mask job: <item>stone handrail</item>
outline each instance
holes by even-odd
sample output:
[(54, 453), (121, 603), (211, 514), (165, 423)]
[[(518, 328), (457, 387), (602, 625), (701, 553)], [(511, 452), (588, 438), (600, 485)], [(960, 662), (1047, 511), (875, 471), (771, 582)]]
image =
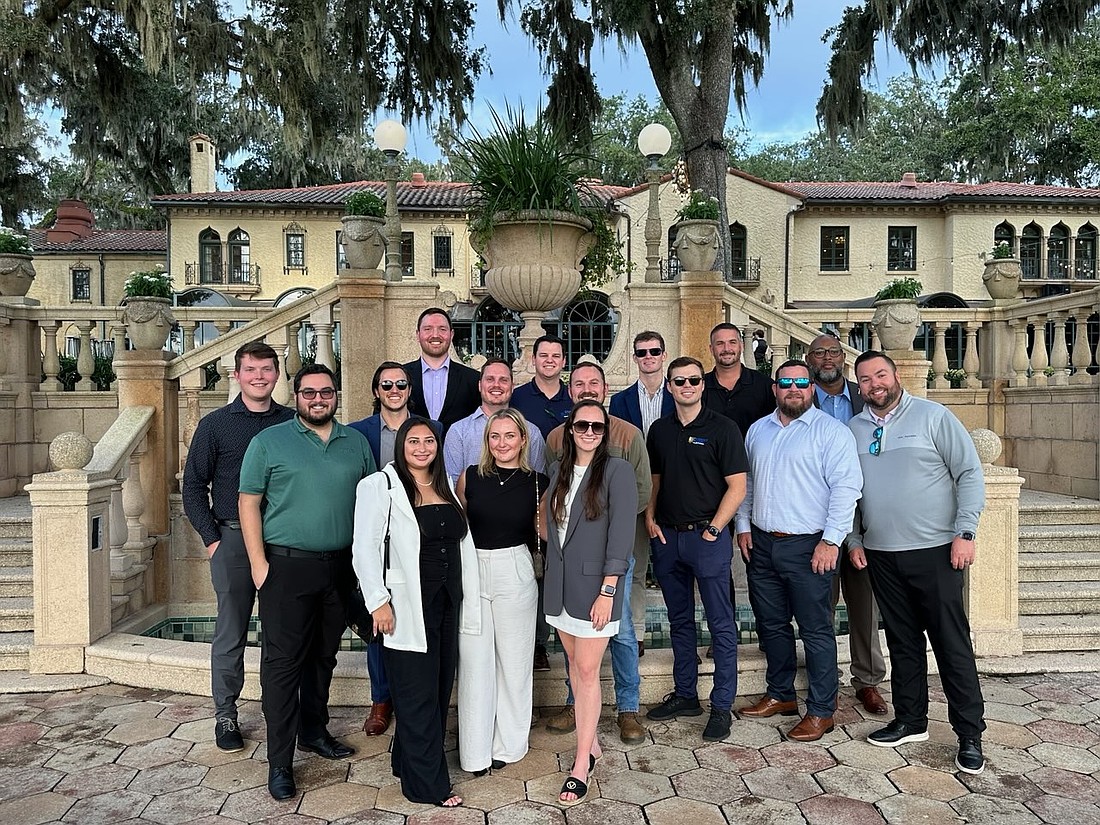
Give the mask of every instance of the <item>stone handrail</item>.
[(95, 446), (93, 457), (84, 468), (91, 480), (117, 477), (122, 469), (129, 461), (130, 457), (149, 431), (154, 413), (154, 408), (149, 406), (131, 406), (120, 410), (117, 418)]
[(999, 310), (1000, 317), (1008, 320), (1025, 318), (1045, 313), (1067, 312), (1072, 310), (1089, 309), (1095, 310), (1100, 301), (1100, 286), (1092, 289), (1067, 293), (1029, 301), (1020, 301), (1004, 308)]

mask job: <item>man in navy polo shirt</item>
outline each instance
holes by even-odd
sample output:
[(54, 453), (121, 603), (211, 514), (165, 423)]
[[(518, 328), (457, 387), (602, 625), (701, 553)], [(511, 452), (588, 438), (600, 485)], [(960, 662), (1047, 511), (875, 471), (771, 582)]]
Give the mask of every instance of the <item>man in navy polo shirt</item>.
[(564, 423), (574, 404), (566, 387), (560, 377), (564, 367), (563, 340), (553, 335), (544, 335), (536, 340), (532, 348), (535, 374), (531, 381), (514, 388), (510, 404), (524, 415), (525, 419), (537, 427), (545, 440), (554, 429)]

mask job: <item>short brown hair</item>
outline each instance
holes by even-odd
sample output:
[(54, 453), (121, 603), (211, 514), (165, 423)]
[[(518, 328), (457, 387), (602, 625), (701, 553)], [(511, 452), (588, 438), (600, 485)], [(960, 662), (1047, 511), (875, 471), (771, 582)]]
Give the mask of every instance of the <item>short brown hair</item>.
[(635, 335), (633, 341), (633, 346), (637, 347), (638, 343), (642, 341), (653, 340), (657, 340), (660, 344), (662, 350), (666, 349), (666, 345), (662, 335), (658, 332), (650, 330), (646, 330)]
[(265, 342), (260, 340), (248, 342), (236, 350), (235, 357), (235, 370), (239, 372), (241, 368), (243, 357), (247, 355), (257, 360), (273, 360), (276, 372), (279, 373), (279, 358), (275, 350)]
[(702, 363), (696, 358), (689, 356), (682, 356), (675, 359), (668, 364), (666, 371), (666, 379), (671, 380), (673, 370), (680, 369), (689, 366), (697, 366), (702, 376), (706, 373)]

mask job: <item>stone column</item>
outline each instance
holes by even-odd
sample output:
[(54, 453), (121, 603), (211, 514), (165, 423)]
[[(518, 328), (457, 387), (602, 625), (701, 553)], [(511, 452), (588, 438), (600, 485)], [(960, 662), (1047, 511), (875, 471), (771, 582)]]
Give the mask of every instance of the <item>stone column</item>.
[(1018, 601), (1019, 597), (1018, 560), (1020, 488), (1024, 482), (1014, 467), (993, 466), (1002, 450), (1001, 439), (990, 430), (978, 429), (970, 432), (982, 463), (986, 489), (986, 504), (976, 533), (976, 557), (974, 565), (967, 571), (964, 597), (977, 656), (1020, 656), (1023, 651), (1023, 638), (1019, 623)]
[(1053, 325), (1053, 337), (1051, 346), (1050, 365), (1055, 373), (1050, 377), (1049, 384), (1053, 386), (1063, 386), (1068, 385), (1069, 379), (1068, 369), (1069, 365), (1069, 354), (1066, 342), (1066, 326), (1067, 314), (1060, 312), (1053, 312), (1048, 314), (1048, 319)]
[(91, 333), (95, 326), (95, 321), (81, 321), (76, 323), (79, 333), (79, 349), (77, 361), (77, 370), (81, 377), (76, 383), (75, 390), (79, 392), (89, 392), (93, 390), (92, 376), (95, 366), (95, 361), (91, 341)]
[(40, 389), (44, 392), (55, 391), (61, 391), (62, 387), (58, 378), (60, 367), (59, 356), (56, 344), (57, 331), (61, 323), (55, 320), (46, 320), (39, 322), (43, 337), (43, 372), (46, 378), (41, 383)]
[[(341, 363), (349, 366), (349, 371), (344, 372), (341, 390), (342, 421), (357, 421), (371, 414), (373, 403), (370, 385), (370, 375), (375, 366), (387, 358), (391, 350), (387, 341), (386, 304), (388, 288), (380, 270), (348, 270), (342, 271), (337, 283), (340, 306), (340, 323)], [(409, 326), (410, 331), (415, 325), (415, 315)], [(298, 346), (295, 338), (291, 346)]]
[(680, 355), (696, 357), (705, 365), (710, 364), (709, 333), (713, 327), (724, 320), (723, 306), (724, 284), (722, 273), (718, 271), (683, 271), (678, 285), (679, 289)]
[(932, 322), (929, 324), (934, 334), (934, 346), (932, 362), (932, 368), (935, 373), (932, 386), (936, 389), (950, 389), (950, 381), (944, 376), (949, 366), (947, 356), (945, 339), (947, 330), (950, 324), (946, 322)]
[[(669, 308), (680, 299), (680, 285), (676, 283), (660, 283), (654, 284), (632, 281), (625, 288), (627, 299), (624, 303), (628, 321), (627, 325), (620, 324), (618, 335), (632, 339), (635, 334), (644, 330), (659, 331), (665, 339), (668, 350), (668, 361), (680, 355), (681, 338), (680, 319), (679, 315), (670, 313)], [(633, 369), (632, 362), (629, 369)]]
[[(42, 368), (41, 325), (35, 320), (12, 318), (0, 308), (0, 497), (16, 495), (31, 478), (35, 470), (35, 439), (33, 394), (50, 383), (49, 377), (45, 385), (41, 383)], [(6, 306), (37, 307), (38, 301), (20, 297), (0, 297), (0, 303)], [(57, 367), (57, 351), (54, 345), (54, 371), (53, 386), (61, 389), (56, 381)], [(56, 325), (51, 322), (47, 332), (56, 330)]]
[(927, 397), (927, 375), (932, 363), (924, 358), (922, 353), (918, 353), (913, 350), (895, 350), (886, 352), (896, 362), (899, 381), (904, 389), (911, 394), (918, 397)]

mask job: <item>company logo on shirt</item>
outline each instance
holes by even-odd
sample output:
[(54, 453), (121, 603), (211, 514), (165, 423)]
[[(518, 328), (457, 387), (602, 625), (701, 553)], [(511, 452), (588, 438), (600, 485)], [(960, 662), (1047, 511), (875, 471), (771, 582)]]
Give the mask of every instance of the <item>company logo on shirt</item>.
[(707, 444), (709, 439), (701, 437), (688, 437), (688, 445), (704, 446)]

